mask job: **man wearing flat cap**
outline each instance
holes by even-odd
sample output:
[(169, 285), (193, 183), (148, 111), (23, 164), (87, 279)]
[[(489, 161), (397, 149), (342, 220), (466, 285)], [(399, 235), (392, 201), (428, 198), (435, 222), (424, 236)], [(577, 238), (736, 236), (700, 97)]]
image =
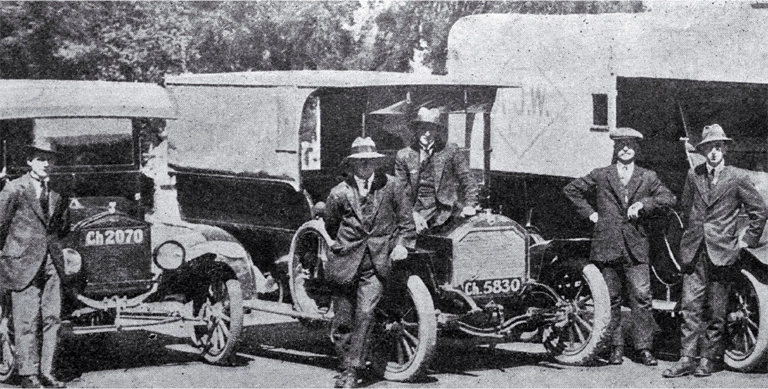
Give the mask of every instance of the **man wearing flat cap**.
[(60, 273), (63, 261), (59, 239), (67, 229), (62, 221), (67, 204), (59, 194), (49, 188), (49, 170), (57, 153), (50, 142), (41, 138), (27, 147), (27, 163), (32, 170), (9, 183), (0, 192), (0, 236), (2, 240), (2, 254), (0, 258), (0, 286), (6, 290), (10, 290), (17, 356), (16, 360), (21, 387), (65, 387), (53, 375), (53, 362), (60, 324), (61, 296)]
[[(653, 336), (656, 326), (652, 313), (652, 301), (649, 264), (649, 239), (642, 219), (659, 208), (674, 206), (676, 198), (658, 178), (655, 172), (635, 165), (635, 159), (642, 133), (630, 128), (618, 128), (609, 134), (614, 143), (614, 164), (594, 170), (587, 175), (571, 182), (564, 189), (564, 193), (577, 208), (578, 213), (595, 224), (591, 246), (591, 260), (600, 268), (609, 290), (611, 305), (611, 320), (608, 328), (612, 331), (612, 347), (609, 364), (623, 364), (624, 342), (621, 319), (622, 290), (626, 285), (629, 305), (632, 313), (634, 347), (639, 351), (640, 363), (651, 366), (658, 364), (652, 352)], [(593, 200), (596, 208), (591, 205), (589, 200)], [(594, 193), (595, 199), (587, 198)]]
[(415, 246), (415, 230), (412, 217), (412, 208), (403, 183), (397, 178), (375, 171), (383, 155), (377, 152), (375, 144), (371, 138), (356, 138), (352, 145), (352, 153), (346, 159), (352, 170), (348, 179), (335, 186), (328, 197), (325, 213), (325, 228), (335, 243), (330, 247), (324, 277), (334, 285), (333, 297), (335, 314), (332, 324), (332, 335), (339, 353), (343, 371), (336, 383), (336, 387), (356, 387), (358, 371), (365, 367), (366, 349), (374, 318), (374, 310), (382, 295), (393, 262), (407, 258), (407, 249)]
[[(725, 332), (728, 298), (731, 287), (738, 276), (739, 270), (736, 264), (742, 247), (757, 247), (768, 217), (766, 205), (745, 170), (725, 165), (724, 158), (727, 152), (727, 144), (731, 142), (720, 125), (714, 124), (704, 127), (701, 140), (695, 148), (706, 158), (706, 162), (688, 171), (681, 200), (686, 227), (680, 242), (679, 260), (683, 273), (683, 287), (680, 306), (682, 315), (680, 360), (662, 374), (669, 378), (693, 374), (696, 378), (709, 376), (721, 366), (725, 350)], [(737, 232), (737, 216), (743, 207), (750, 221), (742, 239)]]
[(478, 187), (471, 174), (466, 156), (456, 144), (446, 142), (447, 129), (442, 121), (441, 113), (438, 108), (421, 107), (411, 125), (415, 135), (415, 142), (410, 146), (398, 151), (395, 161), (395, 175), (406, 183), (410, 192), (414, 221), (418, 232), (443, 225), (452, 217), (463, 216), (473, 216), (476, 212)]

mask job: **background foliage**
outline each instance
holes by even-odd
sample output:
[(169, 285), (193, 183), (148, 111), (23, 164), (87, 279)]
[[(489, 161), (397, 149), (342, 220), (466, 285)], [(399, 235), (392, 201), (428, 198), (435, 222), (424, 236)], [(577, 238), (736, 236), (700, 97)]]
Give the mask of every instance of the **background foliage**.
[(149, 2), (0, 2), (0, 78), (67, 79), (160, 82), (165, 74), (258, 70), (331, 69), (381, 70), (406, 72), (420, 66), (439, 74), (444, 72), (448, 31), (452, 24), (462, 16), (483, 13), (544, 13), (551, 14), (619, 12), (643, 12), (642, 2), (524, 1), (430, 1), (361, 0), (357, 1)]

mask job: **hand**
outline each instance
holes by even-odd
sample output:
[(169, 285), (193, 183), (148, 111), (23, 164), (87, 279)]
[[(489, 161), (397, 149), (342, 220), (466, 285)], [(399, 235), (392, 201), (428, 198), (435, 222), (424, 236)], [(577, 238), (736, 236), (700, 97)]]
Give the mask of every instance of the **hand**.
[(394, 249), (392, 251), (390, 255), (390, 256), (393, 261), (397, 261), (405, 259), (407, 257), (408, 253), (407, 249), (404, 246), (400, 245), (396, 245)]
[(643, 207), (643, 203), (641, 202), (637, 202), (633, 204), (628, 208), (627, 215), (629, 219), (635, 219), (639, 218), (639, 211), (644, 208)]
[(428, 228), (427, 222), (426, 219), (417, 212), (413, 212), (413, 217), (416, 229), (416, 232), (419, 233), (424, 230)]
[(749, 247), (748, 243), (744, 241), (744, 240), (740, 238), (738, 241), (738, 245), (737, 245), (739, 249), (749, 248), (747, 247)]
[(476, 210), (474, 207), (470, 206), (466, 206), (462, 208), (461, 216), (466, 217), (472, 216), (476, 215)]
[(593, 212), (589, 217), (589, 220), (593, 222), (593, 223), (597, 223), (598, 219), (598, 214), (597, 212)]

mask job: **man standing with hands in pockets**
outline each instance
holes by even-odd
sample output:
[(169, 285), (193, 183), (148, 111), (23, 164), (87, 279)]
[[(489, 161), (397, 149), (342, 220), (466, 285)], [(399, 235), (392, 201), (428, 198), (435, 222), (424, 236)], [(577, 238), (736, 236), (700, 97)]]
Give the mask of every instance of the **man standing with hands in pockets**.
[[(660, 208), (673, 206), (676, 201), (675, 196), (666, 188), (653, 171), (635, 165), (635, 159), (642, 133), (630, 128), (618, 128), (609, 134), (614, 143), (614, 164), (594, 170), (587, 175), (571, 182), (564, 189), (564, 193), (575, 205), (579, 214), (595, 223), (591, 246), (591, 260), (600, 268), (609, 290), (611, 305), (611, 321), (608, 328), (612, 331), (612, 348), (608, 363), (613, 364), (623, 364), (624, 342), (621, 319), (622, 290), (625, 284), (628, 289), (629, 303), (632, 314), (634, 347), (639, 351), (640, 363), (654, 367), (658, 362), (652, 353), (653, 335), (656, 326), (652, 313), (652, 301), (649, 262), (649, 239), (642, 222), (643, 216)], [(589, 193), (595, 193), (596, 210), (586, 199)]]
[(65, 228), (61, 217), (66, 205), (59, 194), (49, 188), (49, 169), (53, 164), (56, 154), (52, 144), (46, 140), (40, 138), (27, 147), (27, 163), (32, 171), (8, 183), (0, 193), (0, 235), (3, 239), (0, 260), (0, 287), (11, 291), (11, 298), (18, 371), (22, 387), (66, 387), (62, 382), (57, 381), (53, 374), (53, 362), (60, 324), (61, 298), (61, 283), (59, 269), (63, 269), (63, 259), (59, 239)]

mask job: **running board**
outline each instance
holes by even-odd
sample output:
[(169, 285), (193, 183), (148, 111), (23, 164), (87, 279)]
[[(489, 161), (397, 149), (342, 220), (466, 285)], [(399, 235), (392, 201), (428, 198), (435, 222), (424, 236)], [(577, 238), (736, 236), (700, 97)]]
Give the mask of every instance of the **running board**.
[(327, 315), (315, 312), (303, 312), (295, 310), (291, 304), (255, 299), (243, 300), (243, 307), (249, 309), (276, 314), (288, 316), (295, 318), (322, 321), (328, 321), (332, 318), (332, 314)]

